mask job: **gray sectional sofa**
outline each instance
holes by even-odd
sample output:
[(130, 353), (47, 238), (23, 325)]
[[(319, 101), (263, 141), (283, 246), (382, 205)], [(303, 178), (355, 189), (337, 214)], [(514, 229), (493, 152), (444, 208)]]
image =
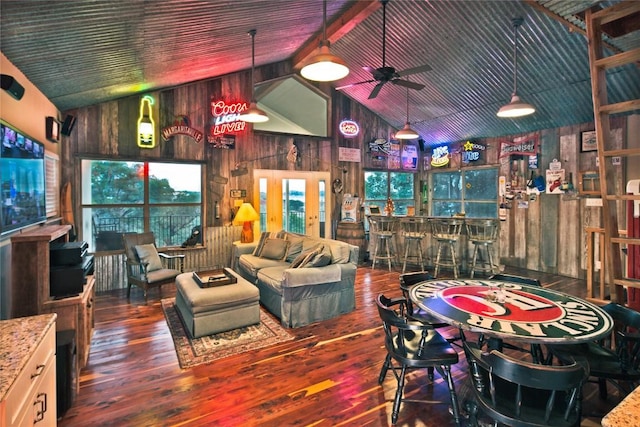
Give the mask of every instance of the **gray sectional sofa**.
[(307, 236), (281, 231), (276, 233), (263, 232), (259, 241), (252, 244), (235, 244), (234, 249), (233, 269), (244, 278), (257, 286), (260, 292), (260, 303), (273, 314), (280, 318), (283, 326), (293, 328), (332, 318), (355, 310), (355, 280), (359, 247), (340, 241)]

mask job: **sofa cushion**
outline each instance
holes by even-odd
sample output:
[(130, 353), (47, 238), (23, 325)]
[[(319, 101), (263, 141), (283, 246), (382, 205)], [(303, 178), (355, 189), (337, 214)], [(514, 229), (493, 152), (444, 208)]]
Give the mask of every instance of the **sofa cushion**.
[(317, 244), (317, 245), (300, 253), (292, 263), (291, 262), (290, 268), (300, 268), (309, 262), (318, 254), (322, 251), (324, 245)]
[(283, 230), (276, 232), (262, 232), (259, 240), (257, 245), (254, 250), (253, 255), (260, 256), (261, 253), (268, 238), (283, 238), (286, 236), (286, 232)]
[(261, 258), (254, 255), (245, 254), (239, 257), (238, 262), (241, 269), (250, 275), (251, 280), (255, 280), (258, 275), (258, 271), (264, 268), (272, 267), (277, 266), (283, 266), (288, 267), (288, 264), (282, 261), (273, 260), (266, 258)]
[(341, 264), (348, 263), (350, 258), (350, 249), (349, 245), (342, 242), (329, 240), (327, 244), (329, 247), (331, 254), (331, 259), (333, 264)]
[(332, 256), (330, 248), (326, 245), (324, 245), (322, 250), (314, 255), (307, 263), (303, 262), (302, 268), (306, 268), (321, 267), (331, 264)]
[(293, 262), (298, 255), (302, 252), (303, 243), (305, 239), (305, 236), (297, 235), (288, 232), (286, 238), (290, 243), (287, 254), (286, 261)]
[(148, 264), (147, 268), (147, 272), (159, 270), (163, 268), (162, 263), (159, 256), (155, 245), (151, 244), (136, 245), (135, 248), (136, 252), (141, 263)]
[(278, 294), (282, 295), (282, 285), (284, 278), (284, 272), (290, 267), (286, 266), (274, 266), (261, 269), (258, 273), (258, 280), (262, 286), (265, 286), (272, 289)]
[(265, 242), (262, 250), (259, 256), (262, 258), (265, 258), (275, 260), (284, 260), (287, 254), (287, 252), (290, 242), (284, 239), (276, 238), (267, 238)]

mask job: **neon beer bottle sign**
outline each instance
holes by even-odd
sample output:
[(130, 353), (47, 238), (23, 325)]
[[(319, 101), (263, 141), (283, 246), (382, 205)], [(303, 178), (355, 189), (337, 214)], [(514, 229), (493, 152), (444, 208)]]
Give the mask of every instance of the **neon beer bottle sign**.
[(137, 139), (137, 145), (142, 148), (146, 148), (150, 149), (156, 147), (155, 126), (155, 122), (152, 113), (153, 111), (151, 105), (153, 105), (154, 101), (150, 96), (144, 96), (140, 102), (140, 111), (137, 123), (137, 130), (138, 134)]

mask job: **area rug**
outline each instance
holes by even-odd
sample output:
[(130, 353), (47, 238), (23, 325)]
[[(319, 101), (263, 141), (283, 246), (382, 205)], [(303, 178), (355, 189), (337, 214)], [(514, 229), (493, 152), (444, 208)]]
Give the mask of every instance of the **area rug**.
[(294, 336), (289, 333), (278, 323), (260, 308), (260, 324), (241, 328), (195, 339), (190, 338), (175, 307), (175, 298), (168, 298), (161, 301), (164, 314), (173, 339), (180, 366), (184, 369), (212, 362), (226, 357), (292, 340)]

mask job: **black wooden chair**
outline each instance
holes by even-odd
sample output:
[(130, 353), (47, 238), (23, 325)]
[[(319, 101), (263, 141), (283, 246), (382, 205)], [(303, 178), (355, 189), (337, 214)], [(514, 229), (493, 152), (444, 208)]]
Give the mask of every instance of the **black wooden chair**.
[(532, 278), (517, 275), (501, 273), (490, 275), (489, 279), (491, 280), (504, 281), (508, 281), (516, 283), (534, 286), (538, 286), (538, 287), (542, 286), (540, 280)]
[(561, 363), (565, 363), (572, 358), (585, 358), (589, 364), (591, 377), (599, 384), (600, 395), (603, 399), (607, 397), (607, 381), (620, 390), (622, 398), (632, 391), (640, 382), (640, 313), (632, 309), (616, 303), (610, 303), (602, 307), (614, 319), (614, 330), (611, 336), (596, 342), (568, 345), (557, 344), (547, 346), (550, 351)]
[(467, 402), (470, 425), (477, 427), (480, 413), (490, 417), (494, 422), (514, 427), (553, 426), (560, 427), (579, 426), (581, 421), (581, 394), (582, 386), (589, 374), (587, 363), (574, 362), (564, 366), (554, 366), (535, 364), (515, 359), (495, 350), (488, 353), (481, 350), (476, 343), (464, 341), (465, 353), (469, 367), (469, 376), (473, 398)]
[(456, 425), (461, 425), (462, 419), (460, 414), (457, 396), (451, 372), (451, 365), (458, 363), (458, 355), (449, 342), (431, 327), (417, 321), (411, 320), (406, 317), (406, 298), (400, 298), (390, 299), (381, 294), (376, 299), (379, 314), (382, 321), (385, 334), (385, 345), (387, 352), (378, 380), (379, 384), (383, 383), (388, 371), (392, 370), (397, 381), (397, 387), (391, 417), (393, 425), (397, 422), (401, 402), (405, 401), (403, 395), (406, 374), (408, 370), (422, 369), (432, 367), (436, 369), (448, 385), (452, 411)]
[(155, 243), (155, 238), (152, 232), (144, 233), (127, 233), (122, 235), (123, 245), (124, 245), (127, 281), (127, 298), (130, 298), (131, 286), (134, 285), (143, 289), (145, 300), (147, 300), (147, 292), (149, 288), (158, 287), (161, 291), (161, 285), (174, 283), (176, 276), (182, 273), (184, 268), (184, 254), (169, 255), (158, 252)]

